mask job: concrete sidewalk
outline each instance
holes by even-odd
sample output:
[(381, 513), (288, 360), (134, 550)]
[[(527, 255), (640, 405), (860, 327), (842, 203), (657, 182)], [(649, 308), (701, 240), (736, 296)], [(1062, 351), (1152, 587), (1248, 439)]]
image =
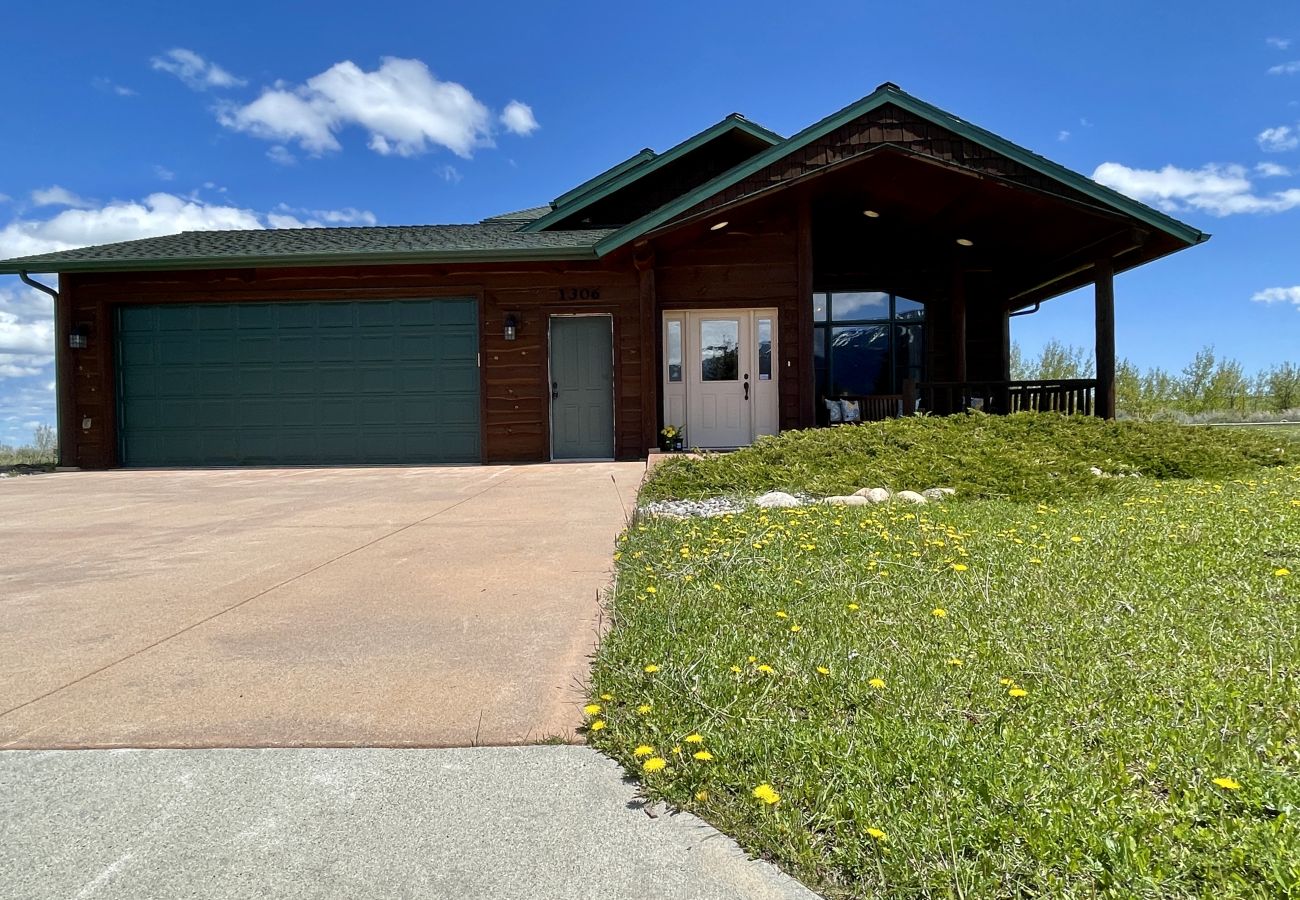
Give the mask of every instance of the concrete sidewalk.
[(79, 751), (0, 751), (0, 896), (27, 900), (177, 898), (340, 898), (344, 900), (419, 898), (565, 900), (673, 897), (718, 900), (814, 900), (815, 895), (767, 863), (750, 861), (731, 840), (689, 814), (648, 816), (616, 764), (587, 748), (558, 746), (437, 750), (334, 749)]

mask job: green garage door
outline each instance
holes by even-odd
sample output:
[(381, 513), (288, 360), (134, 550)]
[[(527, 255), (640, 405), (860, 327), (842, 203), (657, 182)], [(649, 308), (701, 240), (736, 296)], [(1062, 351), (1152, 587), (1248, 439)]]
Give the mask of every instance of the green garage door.
[(473, 299), (433, 300), (175, 304), (120, 307), (117, 325), (121, 459), (128, 466), (351, 464), (477, 462), (480, 458), (477, 302)]

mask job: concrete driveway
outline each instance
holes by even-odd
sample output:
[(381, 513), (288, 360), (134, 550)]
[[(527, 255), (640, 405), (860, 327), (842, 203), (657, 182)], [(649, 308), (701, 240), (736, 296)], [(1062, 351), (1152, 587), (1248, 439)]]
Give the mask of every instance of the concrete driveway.
[(642, 464), (582, 464), (505, 467), (131, 471), (50, 474), (0, 482), (0, 748), (319, 746), (440, 746), (526, 743), (551, 738), (574, 740), (587, 661), (598, 631), (598, 595), (610, 581), (610, 554), (644, 468)]

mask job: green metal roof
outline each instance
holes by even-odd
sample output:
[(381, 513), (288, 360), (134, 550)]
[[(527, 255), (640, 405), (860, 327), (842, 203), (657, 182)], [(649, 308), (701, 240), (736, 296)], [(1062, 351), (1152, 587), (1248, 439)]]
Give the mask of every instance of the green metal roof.
[[(662, 153), (628, 168), (589, 187), (582, 186), (556, 200), (555, 208), (548, 214), (525, 225), (525, 231), (541, 231), (667, 165), (728, 132), (741, 131), (774, 146), (780, 146), (784, 139), (778, 134), (751, 122), (738, 114), (733, 114)], [(570, 198), (561, 204), (565, 197)]]
[(566, 192), (552, 201), (547, 211), (568, 203), (597, 188), (616, 177), (639, 167), (655, 158), (657, 154), (651, 148), (644, 148), (636, 154)]
[(885, 83), (869, 95), (814, 124), (788, 139), (771, 147), (692, 191), (614, 232), (597, 243), (596, 252), (602, 256), (667, 223), (709, 197), (746, 178), (783, 157), (819, 139), (857, 118), (883, 105), (891, 103), (998, 153), (1189, 244), (1196, 244), (1208, 239), (1209, 235), (1170, 216), (1047, 159), (906, 93), (892, 83)]
[(125, 271), (272, 266), (294, 266), (528, 259), (593, 259), (595, 242), (610, 234), (610, 230), (556, 231), (539, 233), (523, 233), (516, 224), (367, 227), (344, 227), (268, 230), (191, 231), (178, 234), (89, 247), (0, 261), (0, 274), (99, 271)]

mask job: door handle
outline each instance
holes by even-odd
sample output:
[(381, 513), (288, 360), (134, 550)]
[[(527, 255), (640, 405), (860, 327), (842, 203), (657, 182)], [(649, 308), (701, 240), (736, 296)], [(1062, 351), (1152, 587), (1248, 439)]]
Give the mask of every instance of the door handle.
[(746, 375), (743, 387), (744, 387), (744, 398), (747, 402), (750, 397), (750, 384), (748, 380), (748, 375)]
[(552, 383), (552, 391), (551, 395), (552, 399), (558, 399), (558, 382), (554, 381)]

